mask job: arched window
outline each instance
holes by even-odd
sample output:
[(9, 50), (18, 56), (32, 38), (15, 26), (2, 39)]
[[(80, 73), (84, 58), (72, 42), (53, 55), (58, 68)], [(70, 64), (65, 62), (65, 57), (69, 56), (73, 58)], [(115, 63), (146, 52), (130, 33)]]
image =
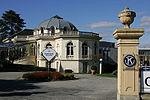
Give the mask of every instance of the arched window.
[(55, 29), (52, 25), (51, 30), (51, 35), (54, 35), (55, 33)]
[(88, 54), (88, 47), (86, 43), (83, 43), (82, 46), (82, 54), (83, 56), (87, 56)]
[(69, 42), (67, 45), (67, 56), (72, 56), (73, 54), (73, 43)]
[(37, 54), (39, 57), (40, 53), (40, 44), (38, 44), (37, 49)]
[(32, 44), (30, 47), (30, 56), (34, 56), (35, 54), (35, 46)]
[(64, 31), (68, 31), (68, 28), (66, 27), (64, 27)]
[(98, 54), (97, 53), (97, 45), (95, 41), (94, 46), (94, 55)]

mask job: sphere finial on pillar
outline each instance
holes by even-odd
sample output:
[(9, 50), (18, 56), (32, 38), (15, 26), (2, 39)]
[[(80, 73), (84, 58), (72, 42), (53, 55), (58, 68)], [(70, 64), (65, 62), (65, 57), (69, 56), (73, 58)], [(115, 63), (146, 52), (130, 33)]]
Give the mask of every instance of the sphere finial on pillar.
[(127, 6), (123, 11), (118, 14), (119, 19), (120, 17), (120, 21), (123, 25), (124, 23), (124, 28), (130, 28), (130, 24), (132, 24), (134, 20), (134, 17), (136, 17), (136, 13), (132, 11), (131, 12)]

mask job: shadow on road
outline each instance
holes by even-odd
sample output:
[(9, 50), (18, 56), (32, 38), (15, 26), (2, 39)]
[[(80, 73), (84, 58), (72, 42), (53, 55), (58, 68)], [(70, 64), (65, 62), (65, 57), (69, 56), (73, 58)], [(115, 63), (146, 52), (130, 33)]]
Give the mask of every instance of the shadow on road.
[(17, 90), (22, 90), (35, 89), (39, 89), (39, 87), (32, 84), (36, 82), (32, 81), (28, 81), (22, 80), (0, 80), (0, 92), (9, 92)]
[(46, 92), (14, 92), (10, 93), (3, 93), (1, 94), (0, 92), (0, 97), (4, 97), (13, 96), (29, 96), (33, 94), (39, 94), (48, 93)]

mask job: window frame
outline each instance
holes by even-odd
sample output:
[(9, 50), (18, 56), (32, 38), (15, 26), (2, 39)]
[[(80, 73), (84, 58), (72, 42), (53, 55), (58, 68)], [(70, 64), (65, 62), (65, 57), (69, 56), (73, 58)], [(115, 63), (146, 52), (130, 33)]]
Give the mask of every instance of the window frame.
[(73, 44), (74, 43), (70, 42), (68, 44), (67, 42), (66, 50), (67, 48), (66, 52), (67, 56), (73, 56), (74, 55), (74, 51), (73, 48), (74, 50)]
[(88, 55), (88, 47), (87, 43), (83, 43), (82, 46), (82, 55), (83, 57), (87, 57)]

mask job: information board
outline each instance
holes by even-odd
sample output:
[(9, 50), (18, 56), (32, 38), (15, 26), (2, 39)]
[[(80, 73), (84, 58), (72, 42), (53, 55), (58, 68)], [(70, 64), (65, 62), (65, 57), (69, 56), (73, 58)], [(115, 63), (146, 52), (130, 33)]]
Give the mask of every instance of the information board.
[(141, 93), (150, 93), (150, 71), (142, 71), (141, 74), (141, 85), (140, 88), (141, 86), (140, 90), (141, 88)]

